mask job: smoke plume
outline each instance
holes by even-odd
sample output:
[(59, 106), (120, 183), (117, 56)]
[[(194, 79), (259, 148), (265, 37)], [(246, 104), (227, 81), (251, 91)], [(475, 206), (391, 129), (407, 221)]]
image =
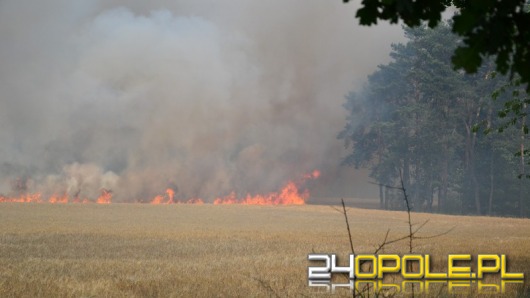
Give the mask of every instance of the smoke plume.
[(131, 201), (149, 199), (171, 186), (181, 198), (200, 197), (208, 201), (231, 192), (254, 193), (275, 190), (284, 183), (314, 169), (322, 170), (324, 181), (337, 178), (342, 144), (334, 138), (343, 125), (345, 113), (341, 107), (343, 96), (386, 59), (390, 42), (400, 40), (400, 29), (396, 27), (361, 28), (356, 24), (354, 7), (328, 1), (87, 1), (28, 1), (6, 0), (0, 2), (0, 142), (0, 193), (14, 192), (13, 179), (24, 179), (22, 189), (50, 194), (63, 192), (96, 198), (102, 188), (112, 190), (116, 201)]

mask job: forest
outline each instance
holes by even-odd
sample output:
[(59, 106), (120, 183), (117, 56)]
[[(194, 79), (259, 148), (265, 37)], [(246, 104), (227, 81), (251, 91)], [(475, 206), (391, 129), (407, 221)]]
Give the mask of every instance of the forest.
[(380, 209), (404, 209), (402, 183), (414, 211), (482, 215), (528, 217), (530, 207), (530, 180), (527, 108), (530, 101), (526, 86), (516, 74), (501, 75), (497, 72), (494, 57), (486, 57), (475, 73), (469, 74), (462, 70), (455, 70), (450, 58), (463, 40), (451, 30), (451, 22), (442, 22), (437, 26), (431, 29), (425, 25), (412, 28), (404, 27), (406, 43), (392, 45), (390, 62), (380, 66), (370, 76), (362, 89), (348, 93), (344, 107), (348, 113), (345, 127), (338, 135), (348, 149), (349, 154), (343, 158), (342, 165), (369, 168), (372, 181), (379, 186)]

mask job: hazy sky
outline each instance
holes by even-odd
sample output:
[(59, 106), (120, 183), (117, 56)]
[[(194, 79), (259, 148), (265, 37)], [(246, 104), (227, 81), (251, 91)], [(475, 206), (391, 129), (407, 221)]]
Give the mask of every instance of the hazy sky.
[(244, 1), (107, 1), (38, 1), (2, 0), (0, 4), (0, 96), (0, 194), (12, 192), (11, 181), (18, 177), (29, 177), (31, 191), (80, 193), (86, 196), (97, 196), (101, 187), (113, 189), (117, 201), (136, 200), (162, 193), (168, 187), (176, 188), (178, 197), (202, 197), (208, 200), (234, 190), (239, 193), (273, 191), (284, 183), (314, 169), (323, 171), (321, 181), (312, 186), (320, 196), (351, 189), (351, 183), (341, 186), (342, 181), (348, 181), (351, 170), (340, 169), (338, 165), (345, 153), (336, 136), (345, 124), (344, 95), (361, 84), (377, 65), (387, 61), (391, 43), (402, 40), (401, 27), (395, 26), (359, 27), (355, 18), (355, 6), (338, 1)]

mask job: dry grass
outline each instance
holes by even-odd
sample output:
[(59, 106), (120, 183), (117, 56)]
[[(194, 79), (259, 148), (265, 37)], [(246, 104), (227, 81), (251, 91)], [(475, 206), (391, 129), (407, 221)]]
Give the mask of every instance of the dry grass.
[[(176, 205), (164, 206), (114, 204), (110, 205), (88, 205), (8, 204), (0, 204), (0, 297), (146, 297), (221, 296), (238, 297), (261, 296), (327, 296), (307, 286), (307, 253), (315, 252), (347, 254), (349, 247), (343, 217), (329, 206), (285, 206), (281, 207), (251, 206)], [(441, 262), (448, 253), (503, 253), (508, 255), (511, 264), (510, 271), (530, 273), (530, 220), (524, 219), (446, 216), (413, 213), (415, 223), (431, 217), (430, 223), (422, 230), (424, 235), (439, 233), (455, 225), (456, 229), (449, 234), (433, 240), (416, 241), (415, 252), (433, 254), (439, 270), (447, 266)], [(373, 210), (351, 209), (349, 214), (356, 252), (370, 252), (382, 240), (387, 228), (391, 228), (391, 238), (406, 235), (406, 213)], [(387, 253), (403, 253), (407, 251), (407, 242), (386, 247)]]

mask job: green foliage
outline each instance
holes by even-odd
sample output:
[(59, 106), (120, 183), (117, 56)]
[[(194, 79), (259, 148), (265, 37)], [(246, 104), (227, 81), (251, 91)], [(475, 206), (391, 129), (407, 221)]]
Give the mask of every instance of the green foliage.
[[(359, 18), (362, 25), (368, 25), (377, 24), (378, 19), (388, 20), (393, 23), (397, 23), (401, 19), (409, 26), (416, 26), (420, 25), (421, 21), (426, 20), (429, 22), (429, 26), (433, 27), (437, 25), (441, 19), (441, 14), (452, 2), (447, 0), (434, 2), (427, 0), (410, 1), (398, 0), (363, 0), (362, 3), (363, 7), (358, 10), (356, 16)], [(349, 2), (349, 0), (344, 0), (344, 2)]]
[[(519, 200), (522, 194), (530, 192), (530, 184), (521, 185), (517, 176), (526, 176), (525, 168), (520, 166), (521, 156), (527, 156), (530, 151), (524, 150), (518, 156), (513, 153), (513, 149), (526, 144), (525, 136), (529, 130), (526, 124), (526, 108), (530, 102), (526, 92), (519, 82), (497, 74), (494, 70), (494, 63), (490, 58), (472, 75), (454, 71), (451, 62), (451, 55), (461, 42), (457, 35), (452, 33), (450, 24), (442, 23), (437, 27), (431, 30), (426, 26), (404, 29), (408, 43), (392, 45), (391, 62), (381, 66), (369, 77), (367, 85), (362, 90), (348, 95), (344, 106), (349, 113), (346, 126), (338, 135), (352, 151), (342, 162), (346, 165), (371, 168), (371, 176), (378, 184), (393, 186), (399, 184), (399, 172), (403, 173), (404, 183), (415, 210), (481, 214), (485, 213), (519, 215), (524, 206)], [(388, 189), (380, 192), (385, 206), (399, 208), (403, 206), (391, 201), (400, 197)], [(482, 128), (490, 134), (479, 133)], [(505, 133), (492, 135), (497, 130)], [(496, 99), (491, 101), (492, 92)], [(495, 110), (502, 118), (496, 117)]]
[(401, 19), (407, 26), (416, 27), (426, 22), (432, 29), (440, 23), (443, 11), (452, 6), (457, 9), (452, 19), (452, 31), (462, 38), (462, 43), (454, 51), (452, 62), (455, 68), (464, 70), (469, 73), (476, 73), (484, 62), (486, 57), (496, 57), (495, 63), (497, 71), (502, 74), (518, 75), (530, 92), (530, 38), (530, 6), (528, 0), (505, 0), (501, 2), (493, 0), (441, 0), (437, 1), (421, 0), (362, 0), (362, 7), (358, 10), (356, 15), (361, 25), (376, 25), (378, 20), (386, 20), (396, 24)]

